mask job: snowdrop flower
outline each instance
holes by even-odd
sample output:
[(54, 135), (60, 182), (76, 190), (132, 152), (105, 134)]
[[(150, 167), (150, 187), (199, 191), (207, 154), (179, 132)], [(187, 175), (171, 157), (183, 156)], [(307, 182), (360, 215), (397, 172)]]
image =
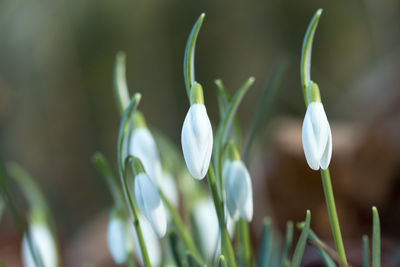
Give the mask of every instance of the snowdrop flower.
[[(139, 213), (138, 217), (143, 236), (146, 247), (150, 261), (151, 265), (156, 267), (161, 265), (162, 253), (160, 245), (157, 236), (153, 233), (152, 227), (143, 215)], [(139, 262), (141, 266), (145, 266), (144, 265), (140, 248), (140, 244), (135, 230), (132, 225), (132, 232), (135, 249), (134, 250), (135, 255)]]
[(330, 126), (322, 104), (318, 87), (315, 83), (311, 81), (309, 87), (309, 102), (303, 123), (302, 130), (302, 142), (305, 155), (307, 162), (311, 169), (316, 170), (320, 168), (327, 169), (330, 163), (332, 152), (332, 138)]
[(133, 123), (132, 128), (133, 126), (132, 132), (130, 136), (129, 143), (129, 154), (136, 157), (140, 159), (143, 165), (146, 172), (152, 181), (158, 186), (162, 171), (160, 158), (158, 150), (154, 139), (151, 133), (147, 127), (143, 114), (139, 110), (134, 113)]
[(114, 209), (111, 214), (107, 232), (107, 240), (109, 249), (112, 257), (116, 264), (121, 265), (127, 261), (128, 253), (127, 243), (126, 236), (127, 236), (126, 225), (123, 215), (120, 210)]
[(165, 235), (167, 226), (166, 213), (163, 202), (160, 197), (157, 189), (144, 170), (143, 166), (138, 158), (134, 157), (133, 160), (135, 176), (134, 185), (135, 197), (139, 208), (152, 227), (156, 235), (160, 238)]
[(32, 254), (31, 249), (29, 245), (28, 238), (28, 234), (30, 235), (31, 244), (33, 249), (44, 267), (53, 267), (58, 266), (58, 258), (55, 241), (49, 228), (44, 222), (32, 222), (28, 229), (28, 233), (25, 233), (24, 234), (22, 242), (22, 252), (23, 262), (25, 267), (37, 267), (35, 259)]
[(251, 180), (250, 175), (244, 163), (241, 161), (239, 153), (233, 143), (228, 143), (227, 149), (228, 157), (224, 164), (223, 171), (224, 188), (226, 197), (226, 205), (231, 217), (235, 220), (240, 216), (244, 221), (250, 222), (253, 216), (253, 197)]
[(207, 172), (210, 162), (213, 144), (213, 136), (211, 124), (204, 103), (203, 90), (200, 84), (195, 82), (191, 90), (191, 105), (183, 123), (181, 138), (182, 148), (186, 164), (191, 175), (195, 178), (200, 180), (204, 178)]

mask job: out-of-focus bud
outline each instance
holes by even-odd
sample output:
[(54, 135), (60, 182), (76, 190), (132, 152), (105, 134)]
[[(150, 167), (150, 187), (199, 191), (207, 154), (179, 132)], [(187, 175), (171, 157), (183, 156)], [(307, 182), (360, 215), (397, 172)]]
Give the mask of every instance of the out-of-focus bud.
[(153, 229), (156, 235), (160, 238), (164, 236), (166, 232), (167, 224), (166, 213), (164, 205), (160, 197), (156, 187), (150, 179), (144, 170), (143, 166), (138, 158), (134, 157), (133, 162), (135, 176), (134, 185), (135, 197), (139, 208), (143, 214), (149, 222)]
[(235, 221), (239, 215), (244, 221), (250, 222), (253, 216), (253, 195), (250, 175), (244, 163), (241, 161), (239, 153), (233, 143), (229, 142), (227, 148), (227, 159), (224, 164), (223, 173), (224, 186), (226, 198), (226, 205), (231, 216)]
[(203, 179), (207, 172), (210, 162), (213, 144), (213, 134), (211, 124), (204, 104), (203, 89), (199, 83), (195, 82), (192, 87), (191, 92), (191, 105), (183, 123), (181, 138), (182, 148), (186, 164), (192, 176), (197, 179)]
[(110, 220), (108, 225), (107, 236), (107, 240), (109, 249), (113, 259), (115, 263), (119, 265), (124, 264), (127, 260), (128, 254), (127, 243), (126, 236), (127, 238), (126, 223), (124, 217), (123, 212), (115, 208), (114, 208), (110, 215)]
[(330, 126), (322, 104), (318, 87), (315, 83), (311, 81), (309, 87), (309, 102), (303, 123), (302, 130), (302, 142), (305, 155), (307, 162), (311, 169), (316, 170), (329, 168), (332, 152), (332, 138)]
[[(152, 229), (152, 227), (143, 215), (139, 214), (138, 218), (142, 232), (144, 240), (149, 257), (151, 265), (156, 267), (161, 265), (162, 254), (159, 242), (157, 237)], [(142, 256), (140, 245), (138, 239), (135, 229), (131, 228), (133, 232), (133, 238), (135, 247), (134, 252), (141, 266), (144, 266)]]
[[(43, 267), (53, 267), (58, 266), (58, 257), (57, 253), (56, 244), (52, 234), (48, 226), (45, 222), (39, 221), (34, 221), (29, 224), (28, 232), (24, 234), (22, 242), (22, 252), (23, 262), (25, 267), (37, 267), (36, 262), (39, 260)], [(29, 235), (32, 247), (29, 246), (28, 235)], [(31, 247), (34, 251), (34, 254), (32, 254)], [(36, 255), (36, 257), (33, 256)]]
[(147, 127), (143, 114), (139, 111), (135, 111), (133, 117), (132, 132), (129, 141), (129, 154), (136, 157), (140, 159), (143, 165), (146, 172), (152, 181), (157, 185), (158, 185), (161, 175), (161, 163), (159, 153), (154, 139), (151, 133)]

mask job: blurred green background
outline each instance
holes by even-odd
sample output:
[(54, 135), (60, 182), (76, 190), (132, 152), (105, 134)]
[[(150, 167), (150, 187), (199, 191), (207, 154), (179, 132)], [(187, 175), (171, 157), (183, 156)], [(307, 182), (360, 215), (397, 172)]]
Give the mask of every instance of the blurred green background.
[[(207, 15), (198, 39), (196, 53), (196, 79), (204, 86), (206, 103), (211, 120), (216, 123), (218, 119), (215, 79), (221, 77), (231, 94), (251, 75), (257, 79), (238, 112), (243, 128), (247, 129), (259, 96), (275, 63), (283, 57), (289, 64), (272, 109), (273, 118), (286, 117), (300, 124), (305, 111), (299, 77), (299, 66), (302, 41), (309, 21), (318, 7), (324, 10), (315, 38), (312, 62), (312, 78), (319, 84), (324, 104), (334, 132), (336, 123), (344, 130), (333, 136), (334, 146), (333, 167), (337, 166), (338, 174), (347, 172), (340, 162), (351, 163), (353, 159), (364, 159), (363, 163), (356, 166), (356, 170), (364, 169), (372, 178), (363, 175), (355, 185), (349, 185), (353, 176), (344, 178), (343, 195), (340, 186), (335, 187), (335, 173), (332, 174), (334, 187), (339, 197), (344, 196), (344, 209), (349, 205), (357, 206), (341, 217), (343, 224), (357, 225), (362, 222), (368, 226), (358, 229), (370, 233), (370, 206), (377, 204), (383, 216), (383, 233), (398, 241), (399, 233), (395, 226), (399, 221), (394, 214), (400, 210), (399, 190), (400, 112), (400, 31), (400, 1), (393, 0), (377, 1), (297, 1), (281, 0), (259, 1), (122, 1), (2, 0), (0, 4), (0, 157), (2, 161), (15, 161), (21, 164), (35, 177), (49, 199), (63, 243), (67, 244), (85, 224), (107, 209), (112, 201), (106, 186), (90, 162), (94, 151), (102, 151), (115, 162), (119, 117), (112, 90), (113, 66), (116, 52), (123, 49), (127, 55), (127, 78), (130, 92), (141, 92), (143, 96), (140, 106), (149, 124), (163, 131), (180, 146), (180, 131), (188, 106), (183, 79), (183, 58), (186, 41), (192, 25), (203, 11)], [(257, 220), (278, 210), (276, 220), (280, 226), (288, 219), (301, 220), (309, 205), (294, 201), (287, 204), (288, 209), (281, 208), (281, 202), (267, 201), (276, 194), (302, 197), (311, 193), (297, 184), (284, 184), (268, 194), (268, 188), (273, 188), (273, 177), (284, 176), (273, 169), (288, 158), (289, 164), (297, 161), (299, 177), (311, 176), (317, 188), (315, 198), (323, 203), (320, 181), (317, 175), (308, 170), (302, 153), (300, 136), (290, 136), (288, 142), (280, 131), (287, 120), (276, 119), (275, 127), (268, 127), (259, 142), (256, 159), (252, 165), (254, 180), (272, 180), (271, 187), (267, 185), (255, 193)], [(12, 228), (7, 219), (0, 223), (0, 260), (20, 245), (8, 245), (18, 236)], [(348, 191), (364, 191), (373, 178), (376, 182), (365, 201), (349, 197)], [(296, 145), (294, 150), (279, 148), (280, 142)], [(280, 194), (278, 189), (289, 186), (295, 193)], [(384, 191), (381, 198), (374, 199), (375, 191)], [(335, 140), (341, 145), (335, 150)], [(343, 154), (342, 161), (334, 162)], [(369, 170), (375, 166), (383, 168)]]

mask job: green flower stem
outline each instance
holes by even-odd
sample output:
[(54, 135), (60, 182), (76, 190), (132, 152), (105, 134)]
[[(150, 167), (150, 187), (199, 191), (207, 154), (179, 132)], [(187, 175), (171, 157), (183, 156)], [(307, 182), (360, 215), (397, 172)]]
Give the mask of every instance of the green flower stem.
[(123, 179), (123, 186), (125, 194), (128, 200), (128, 203), (132, 212), (133, 218), (133, 222), (138, 239), (142, 254), (143, 260), (146, 266), (150, 267), (151, 265), (147, 250), (144, 239), (142, 231), (140, 225), (136, 209), (133, 203), (133, 201), (130, 194), (127, 182), (126, 176), (123, 172), (122, 175)]
[(201, 256), (191, 236), (185, 227), (183, 222), (178, 212), (172, 204), (167, 198), (165, 194), (162, 190), (161, 188), (158, 188), (159, 193), (169, 212), (171, 216), (173, 222), (179, 234), (188, 250), (192, 253), (192, 255), (197, 261), (203, 265), (204, 265), (204, 261)]
[(141, 99), (141, 95), (137, 92), (132, 98), (128, 106), (125, 110), (122, 117), (120, 128), (118, 136), (117, 154), (118, 160), (118, 166), (119, 174), (121, 181), (123, 189), (125, 199), (128, 204), (132, 214), (133, 218), (133, 222), (138, 238), (142, 254), (142, 256), (145, 266), (151, 266), (140, 225), (137, 214), (137, 212), (130, 194), (127, 182), (125, 168), (125, 161), (122, 157), (123, 146), (127, 131), (128, 127), (128, 123), (131, 118), (133, 113), (136, 109)]
[(330, 175), (329, 169), (325, 170), (321, 169), (321, 175), (324, 192), (331, 226), (333, 236), (335, 244), (336, 249), (340, 258), (342, 261), (340, 266), (348, 266), (341, 233), (335, 202)]
[(133, 250), (132, 250), (128, 252), (128, 266), (131, 267), (136, 267), (135, 261), (134, 258)]
[(247, 222), (240, 218), (239, 223), (239, 229), (241, 244), (241, 248), (245, 267), (252, 267), (251, 251), (249, 233), (249, 227)]
[(236, 267), (236, 264), (233, 250), (225, 222), (224, 208), (223, 203), (219, 197), (218, 189), (217, 187), (216, 180), (212, 164), (210, 164), (207, 175), (208, 180), (210, 189), (213, 199), (216, 210), (217, 215), (221, 233), (221, 247), (224, 255), (227, 259), (229, 267)]

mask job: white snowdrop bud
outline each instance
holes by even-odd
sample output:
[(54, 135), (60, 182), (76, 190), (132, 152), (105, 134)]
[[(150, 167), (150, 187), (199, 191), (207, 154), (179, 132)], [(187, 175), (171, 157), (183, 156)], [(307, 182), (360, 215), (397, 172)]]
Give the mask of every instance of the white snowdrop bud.
[(226, 198), (226, 205), (228, 209), (230, 216), (235, 220), (237, 219), (238, 215), (244, 220), (248, 222), (252, 220), (253, 214), (253, 198), (252, 185), (250, 175), (244, 163), (240, 160), (240, 156), (236, 148), (233, 143), (228, 143), (227, 149), (228, 157), (224, 164), (223, 173), (224, 187)]
[(332, 152), (332, 138), (330, 126), (321, 101), (318, 86), (314, 83), (310, 81), (309, 91), (310, 99), (302, 126), (302, 142), (305, 155), (307, 162), (311, 169), (316, 170), (329, 168)]
[(127, 261), (128, 253), (127, 243), (126, 236), (127, 236), (126, 225), (123, 215), (120, 210), (114, 209), (111, 213), (109, 224), (108, 223), (107, 238), (108, 246), (112, 257), (116, 264), (120, 265), (125, 263)]
[(152, 181), (157, 185), (161, 176), (162, 171), (160, 158), (158, 150), (154, 139), (151, 133), (147, 127), (143, 114), (139, 111), (135, 111), (133, 118), (133, 129), (129, 141), (129, 154), (136, 157), (140, 159), (143, 165), (146, 172)]
[(29, 246), (28, 237), (27, 235), (29, 234), (31, 242), (32, 247), (35, 252), (34, 256), (37, 255), (37, 259), (41, 261), (43, 267), (53, 267), (58, 266), (58, 257), (57, 253), (56, 244), (48, 225), (42, 222), (32, 222), (28, 229), (28, 232), (24, 234), (22, 242), (22, 252), (23, 262), (25, 267), (37, 267), (35, 257), (33, 257), (31, 249)]
[(210, 162), (213, 144), (213, 134), (211, 124), (204, 104), (203, 91), (201, 85), (195, 82), (191, 90), (191, 106), (185, 118), (182, 129), (181, 140), (184, 158), (189, 171), (192, 176), (197, 179), (203, 179), (207, 172)]
[(156, 235), (160, 238), (164, 236), (166, 232), (167, 224), (166, 213), (164, 205), (160, 197), (156, 187), (144, 171), (142, 164), (138, 158), (134, 157), (133, 161), (135, 176), (134, 185), (135, 197), (139, 208), (152, 227)]

